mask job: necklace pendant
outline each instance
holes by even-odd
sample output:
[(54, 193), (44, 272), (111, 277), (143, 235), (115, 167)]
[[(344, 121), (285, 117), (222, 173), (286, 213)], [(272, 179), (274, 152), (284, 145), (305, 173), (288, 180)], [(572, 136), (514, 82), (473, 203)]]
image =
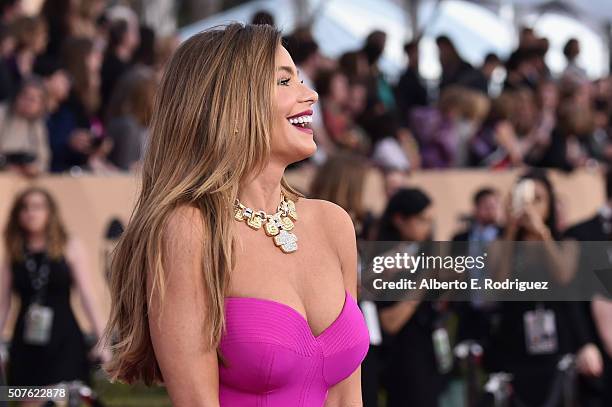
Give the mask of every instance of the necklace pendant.
[(293, 229), (294, 228), (294, 224), (292, 220), (288, 217), (282, 217), (281, 220), (281, 226), (283, 230), (289, 231)]
[(280, 231), (276, 221), (274, 220), (268, 220), (264, 228), (266, 235), (271, 236), (276, 236)]
[(285, 230), (281, 229), (278, 235), (274, 236), (274, 241), (275, 245), (279, 247), (284, 253), (288, 253), (295, 252), (298, 248), (297, 244), (297, 240), (298, 240), (296, 235)]
[(297, 215), (295, 203), (281, 194), (281, 200), (275, 214), (269, 215), (262, 210), (256, 212), (252, 208), (246, 207), (236, 198), (234, 205), (234, 219), (240, 221), (245, 221), (250, 228), (257, 230), (263, 228), (266, 235), (273, 238), (275, 245), (284, 253), (291, 253), (297, 251), (297, 236), (290, 232), (294, 227), (294, 223), (297, 219)]
[(236, 208), (234, 215), (234, 218), (239, 221), (243, 221), (244, 219), (243, 212), (241, 208)]
[(256, 230), (260, 229), (262, 225), (262, 221), (260, 217), (256, 215), (253, 215), (248, 219), (247, 224), (248, 226), (255, 230)]
[(289, 209), (288, 214), (289, 217), (293, 219), (293, 221), (297, 221), (297, 212), (293, 209)]

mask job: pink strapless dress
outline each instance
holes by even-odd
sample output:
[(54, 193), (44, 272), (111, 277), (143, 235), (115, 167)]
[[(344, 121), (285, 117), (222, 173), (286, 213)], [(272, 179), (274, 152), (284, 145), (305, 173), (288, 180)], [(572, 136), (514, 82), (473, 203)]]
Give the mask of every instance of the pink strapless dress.
[(219, 365), (220, 403), (221, 407), (320, 407), (324, 405), (329, 388), (346, 378), (357, 369), (367, 353), (369, 345), (369, 336), (364, 318), (354, 298), (345, 290), (345, 300), (343, 308), (336, 320), (318, 336), (314, 336), (306, 319), (297, 311), (288, 305), (271, 300), (246, 297), (226, 297), (226, 332), (221, 339), (220, 350), (227, 363), (226, 367)]

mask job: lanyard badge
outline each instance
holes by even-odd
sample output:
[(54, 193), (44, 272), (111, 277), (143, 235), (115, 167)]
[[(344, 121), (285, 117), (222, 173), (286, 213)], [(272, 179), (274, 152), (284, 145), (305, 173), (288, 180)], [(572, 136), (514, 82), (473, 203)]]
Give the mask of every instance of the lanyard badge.
[(45, 253), (40, 265), (26, 252), (26, 257), (25, 264), (34, 294), (33, 299), (25, 314), (24, 341), (26, 344), (43, 346), (49, 343), (51, 338), (53, 322), (54, 310), (50, 307), (44, 305), (49, 277), (50, 270), (48, 261)]
[(528, 311), (523, 315), (526, 346), (527, 352), (532, 355), (543, 354), (551, 354), (557, 352), (558, 344), (555, 316), (554, 311), (541, 308), (537, 308), (536, 310)]

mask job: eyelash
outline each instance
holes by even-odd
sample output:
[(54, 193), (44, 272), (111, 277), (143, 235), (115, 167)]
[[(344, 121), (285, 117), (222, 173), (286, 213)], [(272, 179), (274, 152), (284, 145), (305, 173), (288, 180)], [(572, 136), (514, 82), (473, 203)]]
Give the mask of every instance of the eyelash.
[[(288, 86), (288, 82), (290, 81), (290, 78), (285, 78), (287, 79), (280, 79), (278, 82), (279, 85)], [(301, 81), (299, 82), (303, 84), (304, 82), (303, 80), (299, 80)]]

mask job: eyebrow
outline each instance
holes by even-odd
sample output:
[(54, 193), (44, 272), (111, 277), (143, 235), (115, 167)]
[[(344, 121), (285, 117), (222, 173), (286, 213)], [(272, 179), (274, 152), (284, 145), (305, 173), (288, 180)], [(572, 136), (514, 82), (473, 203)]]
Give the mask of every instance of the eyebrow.
[[(279, 66), (277, 70), (278, 71), (285, 71), (292, 75), (294, 74), (293, 68), (289, 66)], [(299, 76), (299, 69), (297, 71), (297, 75), (295, 76)]]

